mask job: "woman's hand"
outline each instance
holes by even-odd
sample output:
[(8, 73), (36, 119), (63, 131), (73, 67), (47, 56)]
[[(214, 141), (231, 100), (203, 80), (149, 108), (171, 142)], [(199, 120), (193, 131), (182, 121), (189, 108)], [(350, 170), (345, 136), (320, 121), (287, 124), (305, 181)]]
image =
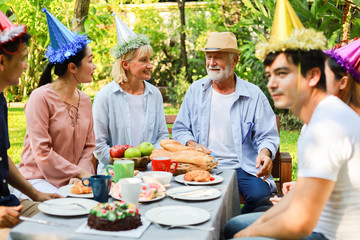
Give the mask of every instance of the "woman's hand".
[(84, 170), (82, 170), (78, 176), (79, 179), (88, 178), (92, 176), (92, 174)]
[(284, 195), (288, 193), (290, 190), (291, 189), (294, 187), (295, 187), (296, 183), (296, 181), (292, 181), (294, 182), (287, 182), (283, 183), (282, 191)]
[(78, 183), (80, 181), (82, 181), (78, 178), (71, 178), (69, 181), (69, 185), (72, 185)]
[(278, 195), (275, 195), (269, 199), (272, 203), (274, 205), (275, 205), (279, 202), (281, 202), (279, 201), (283, 198), (276, 196)]

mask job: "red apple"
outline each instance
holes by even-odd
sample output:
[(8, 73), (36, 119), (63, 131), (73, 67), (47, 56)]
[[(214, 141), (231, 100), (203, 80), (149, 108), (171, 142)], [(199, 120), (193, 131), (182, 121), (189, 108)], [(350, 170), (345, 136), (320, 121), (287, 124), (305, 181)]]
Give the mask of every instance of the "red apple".
[(110, 153), (111, 157), (116, 158), (120, 158), (124, 157), (124, 153), (126, 149), (125, 150), (124, 145), (117, 145), (113, 146), (110, 150)]
[(131, 145), (121, 145), (126, 149), (124, 151), (128, 149), (129, 148), (133, 148), (133, 146)]

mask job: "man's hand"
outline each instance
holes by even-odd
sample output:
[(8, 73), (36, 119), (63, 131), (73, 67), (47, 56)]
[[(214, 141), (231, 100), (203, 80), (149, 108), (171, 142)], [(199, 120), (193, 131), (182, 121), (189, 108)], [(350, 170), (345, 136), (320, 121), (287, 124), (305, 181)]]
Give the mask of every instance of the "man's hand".
[(192, 140), (189, 140), (186, 144), (186, 146), (192, 147), (199, 151), (201, 151), (209, 155), (210, 154), (213, 152), (211, 151), (207, 148), (204, 146), (200, 144), (199, 144)]
[(272, 171), (273, 164), (271, 158), (270, 159), (271, 153), (268, 149), (265, 148), (261, 150), (256, 159), (256, 168), (258, 168), (261, 166), (262, 166), (256, 176), (259, 178), (264, 176), (264, 181), (269, 177)]
[(295, 187), (296, 183), (296, 181), (292, 181), (294, 182), (287, 182), (283, 183), (282, 191), (284, 195), (288, 193), (290, 190), (291, 189), (294, 187)]
[(44, 201), (57, 198), (64, 198), (60, 195), (55, 193), (46, 193), (38, 192), (34, 198), (31, 199), (34, 201), (42, 202)]
[(22, 208), (22, 205), (18, 205), (20, 206), (10, 207), (4, 206), (0, 206), (0, 228), (10, 228), (14, 226), (19, 223), (19, 218), (20, 214), (19, 213)]

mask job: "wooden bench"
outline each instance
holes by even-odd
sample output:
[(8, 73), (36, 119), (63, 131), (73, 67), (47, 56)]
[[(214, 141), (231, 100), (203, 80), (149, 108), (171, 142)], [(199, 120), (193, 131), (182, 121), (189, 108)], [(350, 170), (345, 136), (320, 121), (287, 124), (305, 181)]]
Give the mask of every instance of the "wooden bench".
[[(275, 183), (276, 182), (279, 194), (283, 193), (282, 192), (282, 186), (284, 182), (290, 182), (292, 179), (292, 159), (289, 153), (287, 152), (280, 152), (280, 146), (273, 161), (273, 163), (272, 176), (276, 179)], [(166, 123), (169, 124), (173, 124), (175, 121), (177, 115), (166, 115)], [(276, 118), (278, 130), (280, 134), (280, 118), (277, 114)], [(172, 134), (172, 126), (168, 127), (169, 134)], [(240, 202), (243, 203), (245, 202), (244, 198), (240, 195)]]

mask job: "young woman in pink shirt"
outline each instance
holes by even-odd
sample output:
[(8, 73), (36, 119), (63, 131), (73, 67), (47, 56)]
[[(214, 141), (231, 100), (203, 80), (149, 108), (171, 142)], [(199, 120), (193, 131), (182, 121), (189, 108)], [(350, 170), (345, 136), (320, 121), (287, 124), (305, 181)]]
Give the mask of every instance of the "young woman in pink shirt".
[[(91, 176), (95, 172), (91, 163), (92, 156), (95, 146), (95, 140), (93, 128), (92, 105), (90, 98), (76, 87), (80, 84), (92, 82), (94, 71), (96, 67), (93, 62), (93, 55), (91, 50), (87, 45), (89, 41), (86, 36), (72, 33), (48, 12), (44, 10), (47, 15), (51, 43), (46, 53), (49, 63), (41, 76), (38, 88), (33, 91), (25, 107), (27, 126), (23, 152), (21, 158), (20, 171), (27, 180), (37, 189), (42, 192), (58, 192), (59, 187), (76, 182), (83, 178)], [(63, 37), (67, 34), (74, 36), (62, 43), (56, 42), (58, 38), (52, 38), (52, 34), (61, 34), (61, 31), (66, 32)], [(55, 22), (60, 30), (51, 28), (49, 21)], [(52, 83), (51, 71), (54, 66), (54, 73), (58, 76)]]

